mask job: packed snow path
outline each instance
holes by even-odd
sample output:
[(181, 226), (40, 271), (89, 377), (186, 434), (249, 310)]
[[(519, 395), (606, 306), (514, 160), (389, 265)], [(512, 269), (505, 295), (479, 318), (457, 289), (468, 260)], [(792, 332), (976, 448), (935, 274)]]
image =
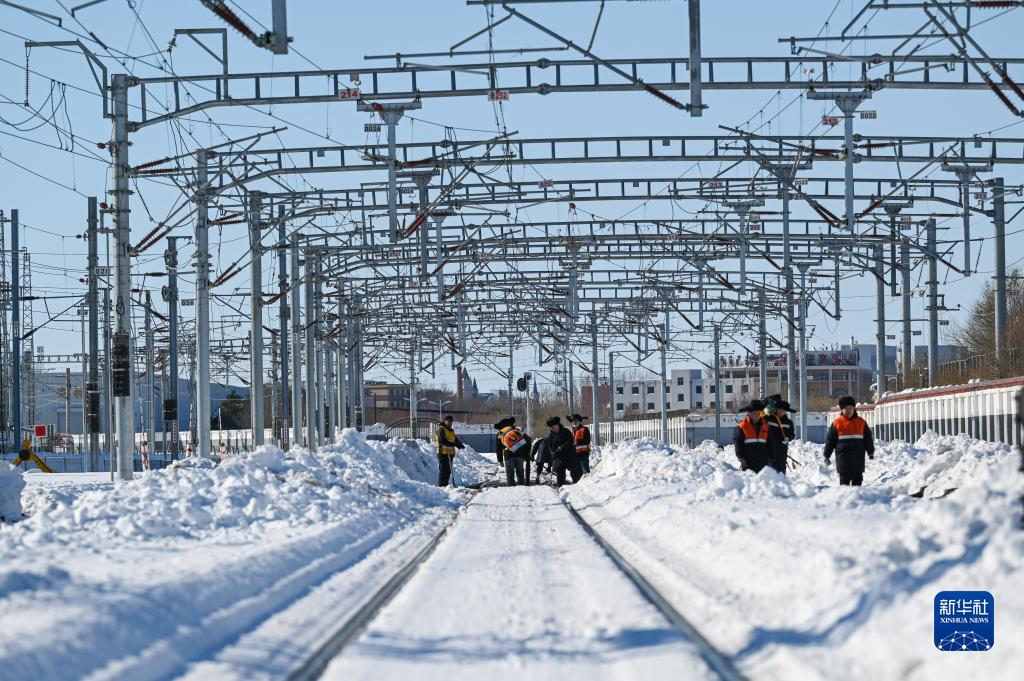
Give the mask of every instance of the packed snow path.
[(699, 656), (697, 647), (676, 630), (642, 595), (573, 518), (550, 487), (490, 488), (471, 502), (433, 554), (362, 635), (329, 665), (324, 679), (418, 680), (487, 679), (710, 679), (716, 677)]

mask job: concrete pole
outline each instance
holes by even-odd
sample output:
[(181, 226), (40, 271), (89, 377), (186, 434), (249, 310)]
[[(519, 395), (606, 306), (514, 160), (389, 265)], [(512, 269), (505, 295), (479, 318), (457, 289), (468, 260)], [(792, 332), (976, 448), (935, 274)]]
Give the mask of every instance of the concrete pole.
[(765, 299), (763, 288), (759, 293), (758, 337), (759, 361), (759, 376), (760, 394), (767, 397), (768, 391), (767, 352), (767, 339)]
[(195, 195), (197, 206), (195, 231), (196, 239), (195, 265), (196, 269), (196, 373), (196, 420), (195, 429), (197, 442), (193, 443), (193, 454), (198, 457), (211, 458), (210, 444), (211, 440), (210, 426), (211, 410), (210, 387), (210, 300), (209, 291), (210, 273), (208, 209), (208, 198), (207, 153), (203, 148), (196, 151), (197, 163), (197, 185)]
[[(115, 459), (113, 429), (113, 416), (114, 410), (113, 403), (112, 380), (111, 333), (104, 333), (104, 402), (103, 406), (104, 416), (105, 441), (104, 446), (108, 455), (109, 465), (112, 482), (114, 478), (116, 463)], [(109, 285), (104, 288), (104, 329), (111, 329), (110, 314), (111, 310), (110, 297), (110, 289)]]
[(721, 328), (715, 325), (713, 335), (713, 371), (714, 393), (715, 438), (716, 444), (720, 444), (721, 438), (721, 403), (720, 399), (721, 391), (721, 369), (720, 348)]
[(342, 298), (343, 284), (339, 280), (338, 287), (339, 295), (337, 309), (337, 313), (339, 328), (338, 340), (337, 401), (338, 425), (339, 433), (350, 425), (348, 403), (348, 379), (349, 365), (348, 342), (348, 324), (345, 304)]
[(971, 252), (970, 210), (970, 181), (974, 175), (974, 171), (966, 168), (957, 169), (956, 173), (961, 184), (962, 221), (964, 245), (963, 249), (964, 257), (964, 277), (968, 276), (972, 273)]
[(690, 117), (702, 117), (702, 97), (701, 50), (700, 0), (689, 0), (688, 4), (689, 52), (689, 59), (688, 66), (690, 81)]
[(11, 315), (12, 323), (11, 331), (12, 347), (12, 388), (13, 446), (17, 452), (21, 449), (22, 436), (21, 355), (21, 311), (19, 262), (20, 258), (19, 245), (19, 209), (12, 209), (10, 221), (11, 227), (11, 277), (10, 282), (12, 311)]
[(298, 234), (293, 234), (290, 252), (290, 303), (289, 318), (291, 323), (292, 351), (292, 375), (293, 379), (291, 423), (293, 443), (297, 446), (302, 446), (303, 442), (302, 425), (302, 410), (303, 386), (300, 380), (302, 356), (302, 337), (299, 274), (299, 255)]
[(316, 450), (319, 445), (317, 435), (317, 414), (316, 410), (317, 392), (316, 386), (315, 317), (315, 287), (317, 286), (315, 272), (315, 256), (307, 250), (305, 262), (305, 355), (306, 363), (305, 367), (306, 407), (306, 446), (311, 450)]
[(1005, 376), (1007, 371), (1006, 345), (1007, 321), (1006, 248), (1004, 182), (1003, 178), (996, 178), (991, 181), (993, 206), (992, 213), (994, 229), (994, 322), (995, 350), (1000, 378)]
[(168, 390), (164, 397), (169, 413), (171, 425), (171, 460), (178, 460), (180, 452), (178, 396), (179, 392), (178, 377), (178, 325), (179, 321), (178, 308), (179, 293), (178, 289), (177, 272), (178, 263), (177, 256), (177, 242), (180, 237), (167, 237), (168, 245), (165, 255), (165, 261), (168, 271), (168, 284), (165, 297), (168, 306), (169, 328), (169, 375)]
[(594, 446), (600, 446), (601, 442), (600, 431), (600, 414), (599, 381), (598, 338), (597, 328), (598, 324), (597, 316), (593, 314), (591, 322), (591, 348), (592, 352), (591, 363), (592, 397), (592, 410), (593, 414), (592, 418), (593, 428), (592, 437)]
[(877, 392), (878, 400), (886, 391), (886, 383), (887, 379), (886, 372), (885, 297), (884, 246), (880, 244), (875, 247), (876, 297), (876, 361), (878, 366), (876, 370)]
[(250, 404), (251, 420), (250, 424), (253, 434), (253, 448), (264, 445), (264, 412), (263, 321), (262, 286), (262, 227), (261, 220), (262, 204), (260, 194), (256, 192), (250, 192), (247, 197), (248, 205), (248, 220), (249, 244), (251, 260), (250, 269), (250, 305), (251, 327), (250, 352)]
[(667, 350), (669, 342), (670, 327), (669, 322), (669, 313), (667, 309), (664, 313), (663, 330), (662, 328), (663, 337), (660, 346), (660, 405), (661, 437), (662, 441), (668, 443), (668, 387)]
[(88, 412), (87, 419), (89, 463), (90, 471), (96, 472), (100, 470), (99, 434), (101, 427), (101, 418), (99, 380), (99, 325), (98, 302), (99, 297), (98, 286), (98, 218), (96, 197), (88, 197), (87, 237), (88, 245), (87, 267), (88, 291), (87, 295), (88, 307), (88, 376), (86, 388)]
[(807, 352), (806, 341), (807, 294), (806, 279), (807, 265), (801, 263), (800, 268), (799, 329), (799, 429), (801, 440), (808, 441), (807, 426), (808, 394), (806, 356)]
[(567, 382), (568, 404), (570, 414), (575, 413), (574, 376), (574, 368), (572, 360), (568, 353), (568, 348), (566, 348), (565, 360), (567, 364)]
[(927, 224), (928, 276), (928, 292), (929, 296), (928, 309), (928, 325), (929, 329), (928, 346), (928, 387), (937, 386), (938, 374), (938, 272), (936, 251), (937, 245), (936, 222), (934, 218), (929, 218)]
[(277, 225), (278, 276), (279, 300), (279, 334), (281, 341), (281, 394), (279, 407), (281, 431), (281, 448), (285, 450), (289, 449), (291, 441), (290, 430), (292, 419), (290, 408), (291, 385), (289, 380), (290, 368), (289, 362), (290, 342), (288, 323), (290, 314), (288, 302), (288, 258), (285, 221), (284, 217), (285, 205), (278, 205)]
[(132, 400), (132, 384), (135, 380), (132, 353), (132, 319), (129, 204), (128, 74), (113, 74), (111, 82), (111, 96), (113, 104), (113, 133), (110, 145), (115, 248), (115, 322), (113, 344), (113, 391), (117, 421), (118, 453), (118, 477), (124, 481), (133, 479), (135, 434), (134, 404)]
[(336, 420), (335, 411), (335, 353), (331, 342), (325, 338), (322, 340), (325, 369), (325, 401), (324, 416), (325, 428), (323, 439), (325, 444), (333, 444), (335, 435)]
[(70, 367), (66, 367), (65, 372), (65, 427), (68, 434), (72, 433), (71, 424), (71, 372)]
[(615, 351), (609, 351), (608, 356), (608, 362), (609, 366), (608, 379), (611, 397), (611, 404), (609, 422), (609, 436), (608, 440), (609, 444), (613, 444), (615, 440), (616, 404), (616, 400), (614, 364), (614, 359)]
[(911, 288), (910, 245), (908, 239), (904, 238), (901, 242), (900, 250), (901, 292), (902, 321), (901, 346), (902, 361), (901, 365), (903, 389), (909, 388), (913, 381), (913, 355), (911, 317), (912, 313), (911, 304), (912, 293)]
[(790, 220), (789, 193), (787, 188), (783, 188), (782, 212), (783, 226), (783, 247), (784, 251), (783, 268), (785, 273), (787, 329), (786, 352), (786, 374), (787, 378), (786, 387), (787, 401), (791, 404), (796, 403), (796, 384), (795, 380), (796, 368), (796, 330), (793, 322), (795, 315), (794, 297), (793, 292), (795, 283), (794, 282), (790, 236)]
[(410, 342), (408, 362), (409, 376), (409, 410), (410, 428), (415, 439), (415, 424), (417, 417), (417, 395), (416, 382), (417, 378), (416, 365), (416, 351), (414, 339), (410, 338)]
[(145, 292), (145, 312), (144, 319), (145, 337), (147, 404), (145, 428), (147, 435), (148, 450), (151, 456), (155, 450), (156, 393), (155, 386), (155, 347), (152, 320), (152, 300), (150, 291)]

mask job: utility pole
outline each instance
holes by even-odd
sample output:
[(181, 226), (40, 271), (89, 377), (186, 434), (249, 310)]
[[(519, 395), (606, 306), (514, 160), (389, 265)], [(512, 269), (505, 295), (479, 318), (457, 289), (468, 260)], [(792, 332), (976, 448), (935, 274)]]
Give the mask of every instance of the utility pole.
[(758, 334), (759, 364), (759, 374), (760, 394), (767, 396), (768, 392), (767, 353), (766, 304), (764, 292), (762, 288), (759, 293), (758, 312)]
[(720, 327), (716, 325), (713, 331), (713, 371), (714, 393), (715, 440), (717, 445), (721, 446), (721, 404), (720, 400), (721, 388), (721, 368), (720, 347), (721, 331)]
[(67, 433), (70, 435), (72, 431), (71, 426), (71, 371), (70, 367), (65, 367), (65, 425)]
[(928, 387), (933, 387), (937, 385), (938, 377), (938, 278), (937, 257), (936, 253), (937, 245), (936, 222), (934, 218), (929, 218), (927, 222), (926, 240), (928, 255), (928, 291), (929, 295), (928, 310), (928, 324), (929, 328), (928, 349)]
[[(114, 411), (112, 381), (111, 333), (104, 333), (104, 404), (105, 448), (107, 452), (111, 477), (113, 482), (115, 471), (115, 457), (113, 430), (113, 415)], [(104, 329), (111, 329), (111, 321), (110, 317), (111, 309), (109, 277), (108, 273), (108, 285), (104, 287)]]
[(876, 402), (886, 391), (886, 345), (885, 322), (885, 289), (886, 285), (884, 267), (884, 247), (880, 244), (875, 246), (876, 303), (876, 361), (878, 366), (876, 370), (877, 392)]
[(690, 94), (689, 112), (692, 117), (701, 117), (703, 108), (702, 99), (701, 48), (700, 0), (689, 0), (688, 4), (689, 54), (689, 60), (688, 65), (690, 86), (689, 90)]
[(600, 413), (599, 380), (598, 339), (598, 319), (595, 313), (591, 319), (591, 376), (592, 380), (593, 440), (594, 447), (600, 446), (601, 442), (600, 433)]
[[(303, 442), (302, 427), (303, 423), (302, 414), (303, 385), (300, 380), (302, 356), (302, 335), (299, 272), (299, 236), (297, 232), (292, 235), (290, 251), (290, 273), (291, 286), (290, 293), (291, 303), (289, 313), (289, 317), (291, 324), (292, 346), (292, 415), (291, 420), (293, 441), (296, 446), (302, 446)], [(308, 382), (305, 390), (308, 394)]]
[(806, 341), (806, 321), (808, 296), (806, 286), (806, 276), (808, 265), (801, 262), (798, 266), (800, 273), (799, 324), (799, 401), (800, 414), (799, 418), (800, 438), (808, 442), (807, 422), (808, 400), (807, 390)]
[(514, 396), (513, 392), (514, 372), (514, 349), (512, 340), (510, 338), (509, 345), (509, 355), (508, 378), (508, 414), (514, 417)]
[(903, 389), (910, 387), (913, 381), (913, 355), (911, 317), (912, 312), (911, 305), (912, 292), (911, 288), (910, 245), (909, 239), (903, 238), (900, 245), (901, 293), (902, 320), (901, 347), (902, 360), (901, 364)]
[(290, 414), (289, 351), (290, 342), (288, 324), (290, 313), (288, 303), (288, 272), (286, 230), (284, 215), (285, 208), (283, 204), (278, 205), (277, 230), (279, 305), (279, 333), (281, 341), (281, 394), (279, 406), (281, 430), (281, 448), (285, 451), (289, 450), (291, 439), (289, 431), (292, 419)]
[(615, 351), (609, 351), (608, 355), (609, 373), (610, 401), (611, 399), (610, 412), (609, 444), (614, 444), (615, 440), (616, 404), (614, 361)]
[(167, 237), (167, 247), (164, 256), (168, 274), (168, 284), (162, 291), (163, 300), (168, 304), (169, 350), (169, 380), (167, 393), (163, 400), (163, 421), (171, 421), (171, 460), (178, 460), (180, 453), (178, 398), (179, 393), (178, 382), (178, 335), (179, 331), (178, 306), (179, 292), (177, 274), (178, 263), (177, 256), (177, 243), (183, 237)]
[(117, 419), (118, 457), (118, 473), (121, 480), (133, 479), (135, 434), (134, 407), (132, 399), (133, 367), (132, 359), (130, 230), (129, 221), (129, 185), (128, 94), (129, 76), (125, 74), (113, 74), (111, 82), (111, 98), (113, 102), (113, 138), (110, 144), (113, 188), (115, 252), (115, 323), (113, 338), (112, 379)]
[(668, 443), (668, 411), (667, 407), (669, 382), (668, 384), (667, 353), (670, 332), (669, 319), (668, 302), (666, 298), (666, 308), (664, 314), (663, 329), (662, 331), (663, 335), (660, 347), (660, 393), (661, 391), (660, 400), (661, 438), (663, 442)]
[(315, 263), (316, 257), (311, 251), (307, 251), (305, 261), (305, 323), (305, 348), (306, 364), (305, 368), (306, 408), (306, 447), (314, 452), (318, 448), (316, 403), (317, 397), (315, 337), (315, 328), (316, 314), (315, 307), (316, 267)]
[(787, 401), (791, 404), (796, 402), (795, 376), (796, 370), (796, 331), (793, 319), (795, 315), (794, 298), (794, 282), (790, 236), (790, 212), (789, 203), (790, 195), (787, 187), (783, 187), (782, 211), (783, 231), (783, 267), (785, 279), (785, 291), (787, 331), (786, 350)]
[(152, 320), (152, 304), (151, 293), (147, 290), (145, 294), (144, 328), (145, 340), (147, 391), (147, 402), (145, 430), (147, 434), (148, 451), (152, 455), (155, 451), (155, 423), (156, 415), (155, 374), (155, 363), (154, 340)]
[(208, 158), (206, 149), (198, 149), (196, 153), (197, 181), (194, 197), (196, 204), (196, 223), (195, 227), (196, 243), (195, 261), (196, 275), (196, 317), (195, 336), (196, 358), (196, 426), (197, 441), (193, 446), (194, 454), (199, 457), (211, 458), (210, 444), (211, 440), (210, 426), (211, 410), (210, 387), (210, 296), (209, 292), (210, 278), (208, 206)]
[(346, 313), (346, 307), (342, 297), (343, 286), (340, 280), (338, 286), (338, 300), (337, 309), (338, 327), (337, 390), (337, 398), (338, 426), (339, 432), (348, 427), (350, 423), (348, 409), (347, 389), (349, 365), (348, 342), (348, 323)]
[(845, 220), (847, 229), (851, 234), (855, 233), (856, 216), (854, 212), (854, 188), (853, 165), (856, 160), (853, 130), (853, 115), (859, 105), (866, 99), (871, 97), (870, 91), (866, 90), (858, 93), (852, 92), (825, 92), (811, 91), (807, 93), (807, 99), (812, 100), (825, 100), (834, 101), (843, 114), (844, 128), (844, 175), (845, 183), (844, 200), (846, 213)]
[(22, 300), (18, 291), (18, 284), (21, 280), (17, 272), (17, 262), (20, 258), (17, 245), (18, 212), (15, 207), (10, 213), (10, 336), (13, 371), (11, 375), (10, 401), (14, 419), (14, 450), (19, 451), (22, 447)]
[(251, 329), (250, 352), (250, 403), (251, 427), (253, 434), (253, 446), (258, 447), (264, 445), (263, 382), (262, 260), (262, 231), (261, 218), (262, 204), (259, 192), (250, 192), (247, 197), (248, 205), (248, 227), (251, 262), (250, 269), (250, 301)]
[(993, 207), (992, 212), (994, 231), (994, 271), (995, 287), (994, 296), (995, 352), (997, 360), (998, 376), (1004, 377), (1008, 367), (1005, 355), (1007, 351), (1006, 340), (1007, 325), (1006, 250), (1004, 178), (994, 178), (991, 182)]
[(98, 218), (96, 197), (88, 197), (87, 232), (88, 253), (87, 260), (88, 342), (88, 376), (86, 386), (86, 420), (88, 436), (88, 447), (90, 471), (100, 471), (100, 458), (99, 435), (101, 428), (101, 418), (99, 376), (98, 253)]

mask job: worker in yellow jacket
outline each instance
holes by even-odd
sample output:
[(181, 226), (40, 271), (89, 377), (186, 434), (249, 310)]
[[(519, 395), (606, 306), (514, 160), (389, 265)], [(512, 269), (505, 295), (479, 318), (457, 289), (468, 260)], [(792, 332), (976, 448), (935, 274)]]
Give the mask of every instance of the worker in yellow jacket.
[(453, 462), (457, 450), (465, 447), (456, 435), (452, 427), (453, 417), (448, 414), (438, 426), (435, 435), (439, 468), (438, 486), (442, 487), (447, 486), (451, 477)]

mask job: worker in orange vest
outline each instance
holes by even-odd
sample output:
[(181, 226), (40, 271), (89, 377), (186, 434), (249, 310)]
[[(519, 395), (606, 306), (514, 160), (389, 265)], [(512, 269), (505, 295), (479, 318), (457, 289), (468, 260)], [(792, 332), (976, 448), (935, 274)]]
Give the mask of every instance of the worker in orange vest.
[(584, 474), (590, 473), (590, 466), (589, 459), (591, 451), (591, 434), (588, 427), (582, 424), (588, 417), (578, 414), (573, 414), (568, 417), (571, 425), (569, 430), (572, 432), (576, 452), (581, 469)]
[(528, 485), (529, 479), (525, 472), (525, 467), (530, 449), (530, 438), (516, 426), (514, 417), (503, 420), (503, 427), (499, 432), (498, 438), (504, 449), (503, 461), (505, 468), (508, 486), (513, 486), (517, 484)]
[(746, 412), (746, 416), (735, 428), (733, 440), (736, 455), (741, 465), (741, 470), (750, 470), (756, 473), (770, 463), (769, 435), (770, 431), (767, 418), (763, 416), (764, 402), (754, 399), (739, 412)]
[(838, 403), (841, 413), (828, 430), (824, 451), (824, 460), (826, 465), (830, 464), (831, 454), (836, 453), (836, 466), (841, 485), (849, 485), (858, 486), (862, 485), (865, 466), (865, 453), (869, 459), (874, 459), (874, 444), (872, 432), (864, 419), (856, 413), (856, 400), (851, 396), (844, 396)]

